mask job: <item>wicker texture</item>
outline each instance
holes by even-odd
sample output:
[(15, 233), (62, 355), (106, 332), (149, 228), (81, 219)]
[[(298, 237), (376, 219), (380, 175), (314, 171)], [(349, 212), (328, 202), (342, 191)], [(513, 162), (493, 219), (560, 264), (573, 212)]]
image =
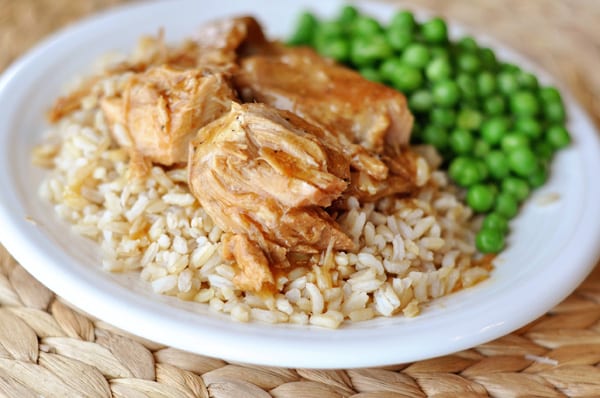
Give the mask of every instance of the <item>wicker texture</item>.
[[(187, 353), (136, 337), (73, 310), (33, 278), (0, 247), (0, 397), (307, 397), (336, 397), (375, 398), (402, 397), (600, 397), (600, 268), (596, 269), (572, 295), (544, 316), (516, 332), (475, 348), (439, 358), (378, 369), (310, 370), (249, 366)], [(600, 64), (600, 30), (596, 29), (600, 16), (600, 3), (595, 0), (474, 1), (464, 0), (450, 2), (422, 0), (419, 4), (476, 28), (482, 28), (534, 58), (566, 83), (596, 119), (600, 122), (600, 75), (593, 70)], [(64, 0), (0, 0), (0, 70), (48, 33), (85, 15), (121, 2), (117, 0), (74, 1)]]

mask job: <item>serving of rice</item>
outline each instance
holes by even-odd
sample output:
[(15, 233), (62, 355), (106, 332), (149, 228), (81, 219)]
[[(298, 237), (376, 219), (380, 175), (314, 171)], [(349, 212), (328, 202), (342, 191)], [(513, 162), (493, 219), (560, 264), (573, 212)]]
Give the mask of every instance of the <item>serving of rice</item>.
[(126, 74), (101, 79), (82, 102), (82, 108), (61, 119), (33, 154), (34, 162), (50, 169), (40, 188), (40, 196), (53, 204), (57, 215), (72, 224), (75, 232), (98, 242), (103, 254), (103, 268), (111, 272), (136, 271), (149, 284), (154, 292), (209, 306), (212, 310), (228, 313), (235, 321), (285, 322), (337, 328), (345, 321), (360, 321), (382, 316), (402, 315), (411, 317), (419, 314), (424, 303), (474, 284), (488, 277), (489, 266), (475, 260), (473, 213), (460, 202), (458, 189), (449, 183), (445, 172), (435, 169), (435, 162), (418, 162), (418, 178), (423, 187), (411, 198), (391, 197), (363, 205), (353, 198), (348, 199), (347, 211), (339, 215), (337, 219), (343, 230), (359, 245), (356, 254), (328, 250), (313, 258), (313, 265), (277, 270), (275, 291), (258, 293), (242, 292), (232, 283), (236, 272), (235, 263), (221, 259), (221, 232), (188, 189), (186, 168), (153, 166), (147, 175), (141, 176), (132, 169), (127, 149), (117, 146), (98, 103), (98, 92), (109, 93), (126, 80)]

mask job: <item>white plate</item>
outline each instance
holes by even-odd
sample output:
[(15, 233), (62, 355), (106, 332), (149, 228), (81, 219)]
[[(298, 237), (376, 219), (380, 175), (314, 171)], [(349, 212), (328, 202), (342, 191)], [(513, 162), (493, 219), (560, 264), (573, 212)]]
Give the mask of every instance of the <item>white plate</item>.
[[(38, 279), (67, 300), (89, 313), (121, 328), (155, 341), (197, 353), (240, 362), (291, 367), (343, 368), (383, 365), (413, 361), (445, 354), (477, 345), (508, 333), (541, 315), (568, 295), (592, 269), (600, 253), (600, 186), (597, 175), (600, 168), (600, 147), (596, 132), (583, 110), (566, 95), (574, 144), (556, 157), (549, 183), (534, 194), (513, 224), (507, 248), (500, 256), (491, 278), (475, 287), (436, 301), (414, 320), (397, 317), (345, 325), (339, 330), (280, 325), (234, 323), (226, 316), (210, 312), (204, 305), (186, 303), (152, 294), (146, 285), (135, 276), (111, 275), (100, 270), (98, 249), (93, 243), (73, 234), (65, 223), (57, 221), (50, 206), (39, 199), (36, 191), (43, 173), (31, 164), (31, 148), (46, 127), (43, 115), (64, 84), (74, 77), (86, 73), (95, 59), (111, 50), (130, 51), (141, 34), (153, 34), (165, 26), (167, 40), (176, 41), (192, 34), (203, 21), (226, 15), (251, 13), (264, 22), (271, 37), (288, 35), (298, 13), (308, 6), (324, 15), (333, 15), (343, 3), (335, 1), (307, 0), (302, 2), (229, 0), (216, 3), (189, 0), (143, 3), (116, 9), (78, 24), (51, 37), (9, 68), (0, 81), (0, 185), (3, 191), (0, 201), (0, 239), (17, 260)], [(392, 14), (392, 7), (384, 4), (365, 4), (364, 8), (384, 20)], [(524, 60), (501, 46), (495, 45), (502, 58), (523, 64)], [(543, 206), (537, 202), (554, 193), (560, 196), (559, 201)]]

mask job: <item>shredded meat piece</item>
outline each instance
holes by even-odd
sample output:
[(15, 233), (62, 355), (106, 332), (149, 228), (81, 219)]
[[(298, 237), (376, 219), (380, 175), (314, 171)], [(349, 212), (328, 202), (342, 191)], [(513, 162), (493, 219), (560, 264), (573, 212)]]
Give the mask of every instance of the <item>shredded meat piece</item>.
[(416, 190), (414, 155), (406, 148), (413, 120), (402, 94), (388, 87), (368, 81), (357, 73), (323, 58), (309, 48), (295, 48), (271, 47), (269, 51), (244, 58), (240, 61), (241, 67), (234, 75), (234, 82), (242, 98), (246, 101), (256, 101), (266, 103), (295, 113), (326, 130), (338, 140), (351, 160), (352, 170), (351, 183), (344, 196), (355, 196), (364, 201), (372, 201), (389, 194), (407, 194)]
[(328, 129), (345, 135), (349, 141), (376, 153), (382, 153), (384, 148), (388, 151), (396, 151), (408, 143), (413, 118), (408, 110), (404, 96), (396, 90), (367, 80), (356, 72), (325, 59), (309, 48), (280, 48), (276, 51), (272, 51), (243, 58), (240, 62), (241, 68), (235, 73), (234, 80), (244, 101), (256, 101), (269, 104), (281, 109), (288, 110), (312, 122), (316, 122)]
[[(405, 147), (398, 154), (393, 157), (383, 155), (382, 160), (389, 170), (387, 178), (380, 180), (372, 177), (368, 174), (360, 171), (351, 173), (351, 182), (348, 188), (344, 194), (344, 197), (352, 196), (363, 202), (374, 201), (386, 196), (397, 194), (403, 194), (407, 195), (413, 193), (418, 188), (416, 178), (416, 162), (419, 155)], [(336, 203), (336, 207), (344, 207), (343, 201)]]
[(166, 165), (187, 161), (188, 144), (199, 128), (219, 117), (229, 109), (231, 101), (237, 99), (226, 78), (220, 74), (204, 75), (202, 71), (195, 69), (180, 70), (169, 66), (150, 67), (146, 72), (132, 75), (126, 84), (124, 90), (119, 96), (104, 98), (101, 102), (102, 109), (116, 139), (121, 146), (133, 148), (154, 162)]
[(251, 291), (260, 291), (267, 285), (274, 285), (274, 278), (269, 267), (269, 261), (261, 249), (245, 235), (224, 234), (223, 239), (223, 258), (226, 260), (236, 260), (240, 272), (234, 277), (234, 283), (241, 289)]
[[(347, 188), (349, 176), (349, 160), (323, 131), (291, 113), (260, 104), (233, 104), (230, 112), (202, 129), (191, 143), (188, 167), (190, 188), (208, 214), (220, 228), (237, 236), (245, 236), (243, 246), (238, 237), (230, 250), (244, 278), (258, 278), (251, 281), (245, 279), (244, 286), (259, 286), (269, 281), (263, 272), (252, 274), (247, 271), (249, 264), (262, 261), (255, 249), (260, 249), (272, 267), (289, 267), (289, 252), (316, 253), (326, 249), (330, 242), (336, 250), (351, 250), (354, 246), (352, 240), (340, 230), (339, 226), (324, 209), (332, 204)], [(246, 247), (251, 244), (257, 245), (253, 250)]]
[(195, 41), (205, 53), (212, 49), (222, 53), (231, 62), (237, 62), (238, 57), (251, 55), (257, 53), (265, 54), (274, 51), (277, 45), (267, 40), (261, 26), (255, 18), (248, 16), (241, 16), (243, 17), (220, 19), (206, 24), (202, 26), (195, 36)]

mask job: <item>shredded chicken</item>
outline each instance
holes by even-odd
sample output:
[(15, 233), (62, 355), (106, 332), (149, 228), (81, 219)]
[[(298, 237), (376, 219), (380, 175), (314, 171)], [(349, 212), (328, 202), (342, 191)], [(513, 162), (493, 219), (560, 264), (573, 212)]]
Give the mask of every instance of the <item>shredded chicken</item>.
[(247, 235), (243, 235), (225, 234), (223, 238), (223, 258), (226, 260), (236, 260), (240, 272), (235, 276), (234, 283), (241, 289), (251, 291), (261, 291), (267, 286), (272, 286), (274, 283), (274, 278), (269, 266), (269, 261), (264, 252), (257, 244), (249, 239)]
[(242, 57), (258, 53), (269, 53), (276, 50), (278, 46), (276, 43), (268, 41), (264, 34), (261, 26), (255, 18), (248, 16), (244, 16), (236, 18), (229, 18), (217, 20), (203, 25), (196, 35), (195, 41), (204, 53), (211, 52), (224, 54), (218, 61), (221, 62), (227, 59), (231, 63), (237, 63), (238, 57)]
[[(415, 192), (418, 188), (416, 171), (419, 155), (406, 148), (405, 148), (393, 157), (383, 155), (382, 160), (388, 169), (388, 176), (384, 179), (378, 179), (371, 177), (368, 173), (357, 171), (351, 172), (351, 181), (348, 188), (344, 193), (344, 197), (352, 196), (358, 199), (362, 202), (368, 202), (377, 200), (385, 196), (400, 194), (407, 195)], [(344, 207), (344, 202), (337, 203), (337, 207)]]
[(281, 109), (289, 110), (310, 121), (314, 121), (328, 129), (345, 135), (350, 141), (376, 153), (382, 153), (384, 149), (395, 151), (408, 143), (413, 118), (406, 105), (405, 97), (397, 91), (380, 84), (368, 81), (356, 72), (325, 59), (309, 48), (282, 48), (278, 51), (246, 57), (240, 61), (241, 69), (235, 75), (235, 82), (243, 99), (247, 101), (255, 101), (267, 103)]
[(226, 77), (220, 74), (204, 75), (202, 71), (197, 69), (180, 70), (169, 66), (150, 67), (146, 72), (131, 75), (123, 91), (119, 96), (104, 98), (101, 103), (103, 111), (117, 141), (121, 146), (133, 148), (155, 163), (166, 165), (187, 161), (188, 144), (200, 128), (228, 111), (231, 101), (236, 99), (236, 94), (231, 88)]
[[(244, 238), (231, 238), (232, 246), (231, 252), (246, 279), (245, 285), (261, 286), (269, 281), (265, 272), (250, 273), (245, 270), (263, 262), (258, 250), (247, 248), (251, 244), (256, 245), (274, 267), (289, 266), (287, 251), (317, 253), (325, 249), (330, 241), (337, 250), (351, 250), (354, 244), (324, 209), (345, 191), (349, 174), (349, 161), (339, 149), (327, 143), (319, 129), (291, 113), (260, 104), (242, 104), (233, 104), (230, 113), (201, 129), (190, 145), (189, 176), (189, 187), (219, 228)], [(244, 257), (249, 253), (252, 258)]]
[(367, 80), (357, 73), (323, 58), (309, 48), (293, 48), (271, 47), (268, 52), (256, 54), (240, 60), (240, 69), (234, 73), (235, 86), (244, 100), (266, 103), (295, 113), (309, 121), (320, 126), (339, 141), (350, 158), (353, 169), (350, 187), (346, 193), (365, 201), (372, 201), (389, 194), (408, 194), (416, 189), (414, 174), (414, 162), (415, 156), (406, 149), (413, 120), (402, 94), (393, 89)]

